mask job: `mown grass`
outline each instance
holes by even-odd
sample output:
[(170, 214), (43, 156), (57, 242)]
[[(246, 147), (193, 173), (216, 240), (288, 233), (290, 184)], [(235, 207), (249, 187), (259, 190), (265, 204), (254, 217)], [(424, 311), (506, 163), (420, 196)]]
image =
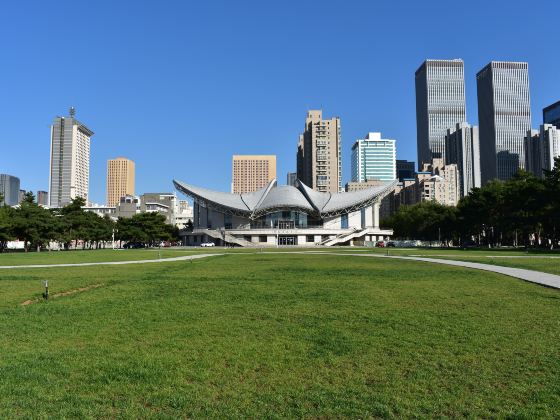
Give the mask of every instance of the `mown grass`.
[[(220, 255), (207, 260), (145, 265), (34, 269), (0, 272), (0, 418), (25, 417), (391, 417), (554, 417), (560, 410), (560, 292), (491, 273), (408, 261), (292, 254)], [(20, 302), (40, 296), (42, 279), (50, 279), (51, 293), (103, 282), (102, 288), (23, 307)]]
[(148, 249), (131, 249), (133, 250), (119, 249), (115, 250), (111, 249), (87, 250), (28, 252), (12, 252), (0, 253), (0, 266), (19, 265), (46, 264), (86, 263), (93, 262), (130, 261), (136, 260), (155, 259), (161, 258), (176, 257), (182, 255), (190, 255), (197, 250), (165, 248), (160, 249), (156, 248), (150, 248)]

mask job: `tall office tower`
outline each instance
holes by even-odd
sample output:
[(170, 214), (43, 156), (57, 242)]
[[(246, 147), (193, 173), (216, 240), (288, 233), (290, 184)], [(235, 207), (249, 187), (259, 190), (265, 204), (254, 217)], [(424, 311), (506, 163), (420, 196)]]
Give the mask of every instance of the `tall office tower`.
[(538, 177), (542, 177), (541, 147), (540, 134), (538, 130), (530, 129), (527, 133), (524, 139), (525, 169), (533, 174)]
[(311, 188), (321, 192), (342, 192), (341, 138), (341, 127), (340, 118), (336, 117), (326, 120), (322, 119), (322, 110), (309, 110), (306, 119), (304, 133), (299, 137), (297, 159), (297, 178)]
[(369, 180), (391, 181), (396, 179), (396, 140), (384, 139), (381, 138), (381, 133), (377, 132), (369, 132), (365, 139), (357, 139), (352, 148), (351, 162), (352, 182), (365, 182)]
[(296, 187), (297, 173), (293, 172), (288, 172), (287, 175), (287, 185)]
[(481, 186), (480, 159), (479, 130), (477, 126), (472, 126), (465, 122), (456, 124), (454, 128), (448, 129), (445, 139), (445, 147), (446, 165), (457, 164), (460, 188), (460, 198), (465, 197), (473, 188)]
[(90, 146), (90, 138), (94, 133), (87, 127), (75, 118), (75, 111), (72, 106), (68, 117), (56, 117), (51, 127), (51, 139), (49, 189), (49, 199), (50, 207), (63, 207), (77, 197), (81, 197), (88, 201), (89, 181)]
[(48, 192), (44, 191), (37, 191), (37, 195), (36, 200), (39, 205), (48, 206)]
[(133, 197), (135, 189), (135, 163), (131, 160), (121, 157), (107, 161), (107, 190), (106, 205), (109, 207), (114, 207), (120, 202), (120, 198), (128, 195)]
[(6, 205), (9, 206), (16, 206), (19, 202), (20, 179), (14, 176), (6, 174), (0, 174), (0, 193), (4, 199), (0, 201), (0, 206)]
[(20, 204), (23, 200), (24, 199), (27, 192), (26, 190), (21, 189), (19, 190), (18, 199), (18, 204)]
[(429, 60), (424, 62), (415, 73), (417, 134), (418, 167), (421, 168), (423, 163), (431, 163), (433, 158), (442, 158), (445, 162), (445, 137), (447, 129), (453, 127), (458, 123), (466, 121), (466, 116), (464, 72), (464, 64), (461, 59), (447, 60)]
[(396, 159), (396, 169), (397, 177), (401, 183), (405, 179), (409, 179), (414, 178), (415, 172), (415, 162), (411, 161)]
[(247, 193), (256, 191), (266, 186), (272, 180), (276, 178), (276, 155), (234, 155), (232, 165), (232, 193)]
[(527, 131), (531, 129), (531, 118), (528, 67), (527, 62), (504, 62), (492, 61), (477, 73), (477, 86), (481, 165), (481, 181), (483, 185), (493, 179), (507, 180), (521, 168), (525, 167), (524, 141)]
[(559, 101), (543, 109), (543, 124), (553, 124), (556, 128), (560, 129), (560, 101)]
[(544, 124), (540, 126), (540, 130), (529, 130), (525, 138), (525, 162), (526, 170), (532, 173), (536, 176), (542, 178), (544, 177), (544, 171), (553, 169), (554, 165), (554, 159), (560, 155), (560, 129), (551, 124)]

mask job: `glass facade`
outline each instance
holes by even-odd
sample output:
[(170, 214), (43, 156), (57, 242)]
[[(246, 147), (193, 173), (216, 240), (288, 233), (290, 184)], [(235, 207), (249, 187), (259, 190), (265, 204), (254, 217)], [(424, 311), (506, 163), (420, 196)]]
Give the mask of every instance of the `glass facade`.
[(558, 128), (560, 128), (560, 101), (559, 101), (547, 107), (543, 111), (543, 120), (544, 124), (550, 124), (554, 125)]
[(360, 139), (356, 141), (352, 148), (352, 158), (351, 162), (352, 178), (352, 182), (364, 182), (370, 180), (393, 181), (396, 177), (396, 140), (381, 139), (381, 133), (369, 133), (365, 139)]
[(301, 229), (311, 227), (322, 227), (322, 219), (316, 219), (306, 213), (295, 211), (277, 211), (279, 212), (270, 213), (251, 222), (251, 228), (269, 228), (288, 229), (299, 228)]

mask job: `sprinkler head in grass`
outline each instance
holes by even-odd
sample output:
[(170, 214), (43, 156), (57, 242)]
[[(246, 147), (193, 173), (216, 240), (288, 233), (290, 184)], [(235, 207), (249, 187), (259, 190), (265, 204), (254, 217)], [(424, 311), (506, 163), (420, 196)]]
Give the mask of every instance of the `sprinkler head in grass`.
[(48, 300), (49, 296), (48, 285), (48, 280), (44, 280), (43, 282), (45, 289), (45, 290), (42, 295), (45, 300)]

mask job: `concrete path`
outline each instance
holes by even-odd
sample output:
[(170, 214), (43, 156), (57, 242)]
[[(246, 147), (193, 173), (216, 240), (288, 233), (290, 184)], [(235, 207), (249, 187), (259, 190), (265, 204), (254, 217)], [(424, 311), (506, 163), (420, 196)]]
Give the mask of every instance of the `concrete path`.
[(418, 261), (477, 269), (502, 274), (530, 282), (554, 288), (560, 289), (560, 276), (558, 275), (531, 270), (507, 267), (488, 264), (452, 260), (420, 257), (402, 256), (390, 256), (379, 254), (365, 254), (343, 253), (335, 253), (323, 251), (308, 251), (300, 253), (314, 254), (335, 255), (382, 258), (399, 259)]
[(102, 262), (79, 263), (57, 264), (18, 265), (12, 266), (0, 266), (0, 270), (5, 269), (35, 268), (67, 267), (97, 266), (102, 265), (120, 265), (133, 264), (156, 263), (179, 261), (191, 260), (215, 256), (225, 254), (218, 253), (213, 254), (204, 254), (192, 255), (168, 258), (144, 260), (124, 261)]

